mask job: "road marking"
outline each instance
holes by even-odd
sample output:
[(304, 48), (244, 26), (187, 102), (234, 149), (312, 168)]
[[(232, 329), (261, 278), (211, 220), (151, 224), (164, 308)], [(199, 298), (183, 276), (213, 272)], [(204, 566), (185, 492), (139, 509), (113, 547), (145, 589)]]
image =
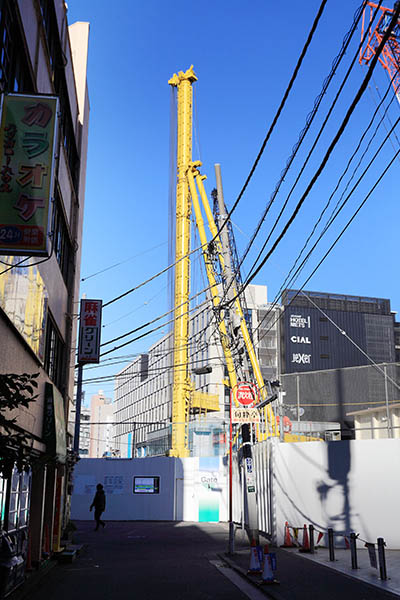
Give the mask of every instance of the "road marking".
[(250, 583), (249, 583), (241, 576), (232, 569), (219, 560), (210, 560), (209, 562), (212, 564), (226, 577), (248, 597), (252, 600), (263, 600), (267, 597), (265, 593), (258, 590)]

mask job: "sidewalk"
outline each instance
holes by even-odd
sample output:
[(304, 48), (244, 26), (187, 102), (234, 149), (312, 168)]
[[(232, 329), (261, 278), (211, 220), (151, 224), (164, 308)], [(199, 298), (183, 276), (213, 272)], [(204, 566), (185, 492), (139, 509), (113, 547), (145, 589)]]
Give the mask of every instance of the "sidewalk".
[(297, 549), (270, 548), (277, 555), (277, 569), (275, 576), (280, 584), (261, 585), (261, 576), (247, 575), (249, 564), (250, 548), (243, 549), (243, 544), (239, 543), (234, 555), (230, 556), (224, 553), (219, 555), (222, 560), (265, 592), (266, 596), (275, 600), (332, 600), (352, 598), (354, 600), (392, 600), (400, 596), (400, 551), (386, 551), (388, 581), (379, 580), (379, 572), (370, 567), (367, 550), (359, 549), (357, 555), (360, 568), (356, 571), (351, 570), (350, 550), (336, 550), (336, 559), (334, 563), (329, 562), (329, 554), (327, 549), (320, 547), (314, 555), (299, 553)]

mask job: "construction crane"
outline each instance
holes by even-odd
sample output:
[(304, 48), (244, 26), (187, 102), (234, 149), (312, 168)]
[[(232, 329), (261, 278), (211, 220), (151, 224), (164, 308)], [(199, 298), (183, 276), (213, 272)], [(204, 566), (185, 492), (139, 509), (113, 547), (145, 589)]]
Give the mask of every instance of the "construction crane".
[[(364, 8), (362, 22), (361, 39), (363, 39), (366, 31), (367, 34), (364, 45), (360, 50), (359, 63), (368, 65), (380, 44), (387, 28), (399, 3), (400, 2), (396, 2), (393, 9), (380, 6), (372, 2), (367, 1)], [(391, 82), (398, 100), (400, 104), (400, 18), (383, 48), (378, 60), (387, 73)], [(374, 19), (374, 14), (378, 8), (377, 19)]]

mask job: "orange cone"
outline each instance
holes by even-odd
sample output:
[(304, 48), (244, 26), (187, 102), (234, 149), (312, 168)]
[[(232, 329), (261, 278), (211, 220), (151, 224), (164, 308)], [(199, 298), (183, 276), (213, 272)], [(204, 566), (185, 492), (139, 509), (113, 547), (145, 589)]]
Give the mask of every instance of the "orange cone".
[(280, 546), (285, 548), (294, 547), (295, 547), (295, 544), (293, 543), (292, 536), (291, 536), (288, 522), (286, 520), (285, 524), (284, 543)]
[(251, 545), (250, 554), (250, 563), (248, 571), (248, 574), (259, 574), (262, 572), (259, 558), (255, 539), (253, 538)]
[(262, 576), (262, 583), (267, 584), (271, 584), (275, 582), (272, 568), (271, 563), (271, 558), (269, 552), (268, 546), (266, 545), (265, 544), (264, 553), (264, 566)]
[(321, 532), (319, 532), (316, 545), (318, 545), (322, 539), (324, 534)]
[(344, 538), (346, 549), (350, 549), (350, 544), (348, 539), (345, 535)]
[(301, 552), (310, 552), (310, 547), (308, 535), (308, 532), (306, 524), (304, 524), (303, 535), (303, 542), (301, 548), (298, 550)]

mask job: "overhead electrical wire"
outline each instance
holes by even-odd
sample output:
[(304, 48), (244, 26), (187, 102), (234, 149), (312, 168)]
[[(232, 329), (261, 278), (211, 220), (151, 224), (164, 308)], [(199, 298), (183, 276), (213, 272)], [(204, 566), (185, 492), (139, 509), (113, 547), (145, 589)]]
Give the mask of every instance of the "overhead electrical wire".
[(140, 253), (123, 260), (119, 262), (109, 266), (103, 269), (81, 279), (80, 281), (83, 282), (98, 275), (108, 271), (112, 269), (122, 265), (141, 256), (150, 252), (155, 249), (159, 248), (167, 244), (169, 242), (164, 242), (159, 244)]
[[(275, 199), (291, 165), (320, 105), (322, 99), (325, 94), (334, 75), (346, 51), (359, 22), (364, 6), (364, 1), (354, 15), (353, 23), (350, 29), (344, 37), (341, 50), (334, 60), (332, 64), (331, 72), (325, 79), (320, 93), (315, 100), (313, 109), (306, 118), (306, 125), (300, 133), (298, 140), (293, 149), (292, 154), (287, 161), (285, 169), (282, 171), (281, 176), (257, 226), (249, 241), (244, 253), (239, 262), (239, 270), (244, 261), (260, 230), (261, 226), (265, 219)], [(351, 63), (339, 88), (309, 152), (282, 207), (276, 220), (255, 260), (254, 265), (257, 263), (271, 236), (276, 227), (285, 208), (322, 134), (358, 57), (360, 49), (365, 40), (367, 35), (367, 30), (355, 53)], [(232, 281), (224, 292), (224, 301), (232, 283)], [(382, 0), (380, 1), (372, 17), (375, 18)]]
[[(316, 230), (331, 202), (342, 181), (358, 151), (367, 133), (371, 127), (374, 121), (379, 109), (391, 87), (390, 85), (387, 91), (373, 115), (367, 128), (364, 132), (359, 141), (356, 148), (346, 166), (328, 200), (320, 214), (289, 272), (279, 290), (276, 296), (279, 296), (284, 287), (287, 287), (287, 282)], [(384, 119), (386, 113), (396, 96), (394, 96), (386, 109), (358, 162), (337, 203), (332, 212), (317, 241), (318, 243), (332, 223), (335, 218), (336, 211), (342, 199), (362, 162)], [(385, 144), (388, 140), (399, 120), (391, 129), (370, 162), (369, 167), (373, 163)], [(356, 184), (358, 185), (368, 169), (363, 172), (363, 174)], [(349, 198), (348, 196), (339, 211), (343, 208)], [(312, 252), (315, 248), (317, 244), (313, 245)], [(307, 254), (307, 260), (311, 253)]]
[[(343, 40), (341, 49), (339, 53), (333, 61), (330, 73), (324, 80), (321, 91), (314, 101), (314, 105), (312, 110), (307, 116), (305, 126), (300, 133), (297, 141), (293, 148), (292, 153), (289, 157), (267, 205), (247, 246), (240, 260), (239, 267), (240, 268), (253, 244), (270, 209), (275, 200), (289, 170), (310, 128), (331, 83), (341, 62), (345, 55), (363, 13), (364, 1), (356, 12), (350, 29), (346, 34)], [(311, 151), (312, 152), (320, 136), (342, 90), (349, 74), (357, 58), (359, 51), (359, 47), (355, 56), (330, 109)], [(296, 181), (297, 182), (309, 159), (310, 153)], [(287, 202), (293, 189), (293, 187), (286, 201)]]
[(228, 222), (239, 203), (255, 171), (268, 142), (273, 132), (285, 105), (288, 97), (296, 79), (309, 46), (316, 30), (326, 4), (327, 0), (322, 0), (316, 16), (294, 70), (278, 109), (270, 126), (253, 165), (240, 192), (231, 209), (227, 215), (225, 220), (221, 225), (212, 240), (214, 242)]
[(334, 148), (340, 139), (355, 109), (367, 87), (368, 83), (372, 76), (372, 74), (377, 63), (381, 52), (397, 21), (400, 11), (400, 3), (399, 3), (390, 22), (374, 55), (369, 66), (367, 73), (348, 110), (334, 138), (330, 144), (318, 168), (285, 225), (283, 229), (266, 255), (257, 267), (255, 265), (250, 269), (250, 273), (237, 295), (241, 294), (249, 284), (256, 276), (276, 249), (280, 242), (286, 234), (290, 226), (293, 222), (310, 192), (326, 165)]
[[(354, 220), (355, 218), (369, 198), (400, 154), (400, 148), (392, 158), (372, 187), (359, 205), (357, 209), (353, 214), (334, 241), (325, 253), (311, 273), (296, 292), (295, 294), (288, 304), (289, 305), (284, 306), (279, 315), (273, 322), (268, 329), (264, 332), (264, 336), (270, 331), (283, 316), (285, 311), (299, 294), (302, 293), (304, 288), (329, 255)], [(253, 334), (259, 329), (262, 323), (273, 310), (269, 310), (253, 332)]]

